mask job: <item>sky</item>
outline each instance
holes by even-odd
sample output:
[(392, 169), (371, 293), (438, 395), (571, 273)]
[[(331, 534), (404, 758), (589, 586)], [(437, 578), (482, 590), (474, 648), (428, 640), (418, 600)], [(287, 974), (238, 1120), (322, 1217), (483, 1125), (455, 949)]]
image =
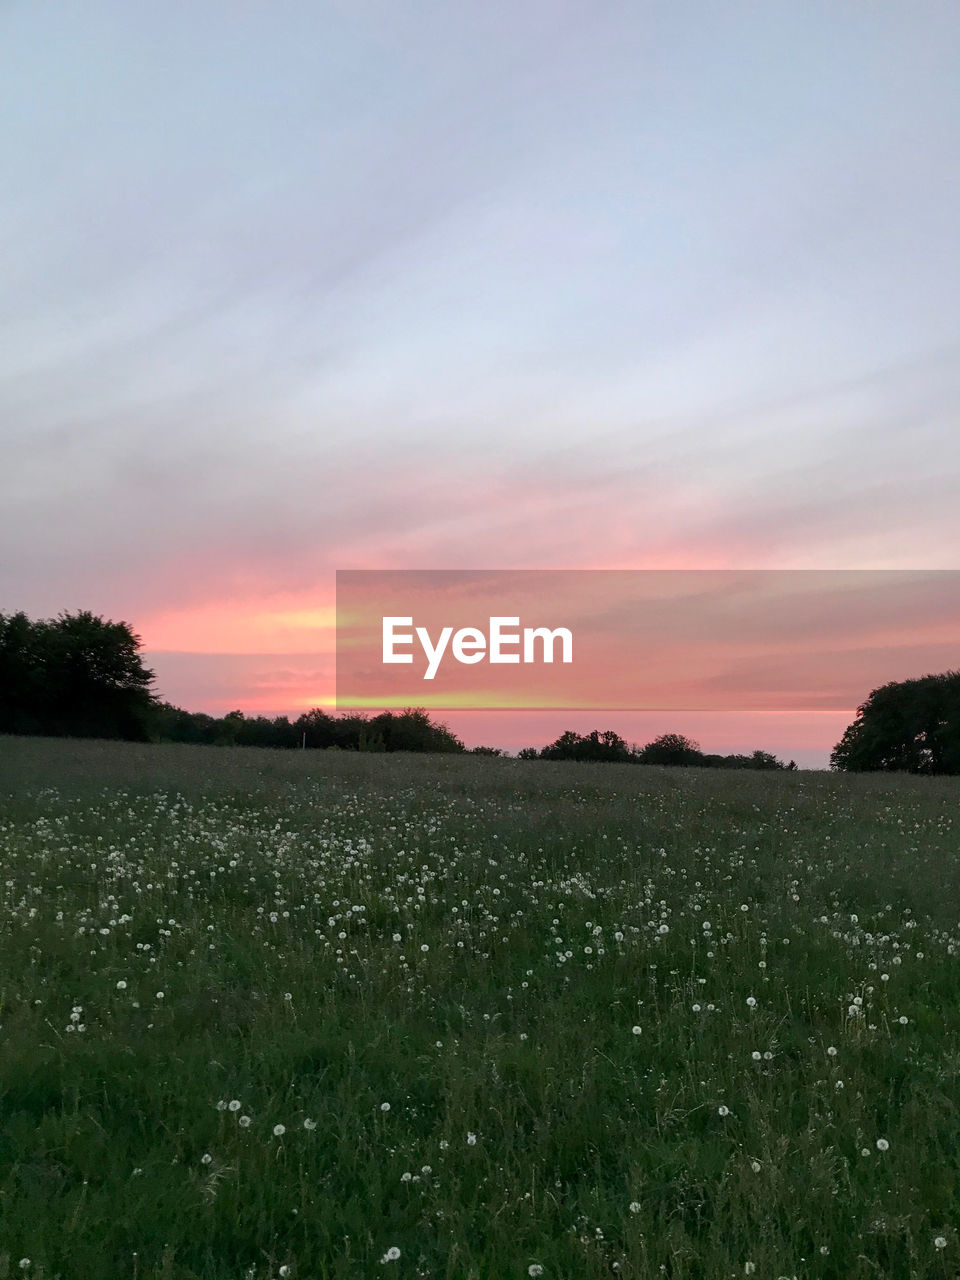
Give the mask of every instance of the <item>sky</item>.
[[(38, 5), (6, 0), (0, 19), (0, 609), (42, 616), (82, 608), (131, 623), (143, 639), (163, 697), (194, 710), (299, 711), (304, 697), (332, 695), (334, 571), (363, 568), (955, 568), (960, 537), (960, 76), (960, 11), (954, 3), (609, 3), (385, 2)], [(775, 724), (759, 746), (774, 748), (790, 734)], [(483, 733), (517, 736), (504, 720)]]

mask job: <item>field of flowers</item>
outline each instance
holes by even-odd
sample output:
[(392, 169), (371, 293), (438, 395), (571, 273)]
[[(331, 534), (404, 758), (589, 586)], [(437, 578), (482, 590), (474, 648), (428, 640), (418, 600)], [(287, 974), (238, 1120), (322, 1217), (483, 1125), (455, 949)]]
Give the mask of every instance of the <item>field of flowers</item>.
[(5, 740), (0, 755), (0, 1278), (91, 1280), (438, 1278), (453, 1280), (778, 1277), (899, 1280), (960, 1275), (960, 796), (956, 780), (743, 773), (442, 757), (411, 757)]

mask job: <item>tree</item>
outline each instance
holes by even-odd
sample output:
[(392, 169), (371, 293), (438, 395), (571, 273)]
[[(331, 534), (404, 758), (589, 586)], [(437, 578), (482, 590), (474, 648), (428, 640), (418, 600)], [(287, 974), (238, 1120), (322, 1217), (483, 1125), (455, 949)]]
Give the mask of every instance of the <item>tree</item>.
[(46, 657), (38, 624), (32, 623), (25, 613), (20, 612), (10, 615), (0, 614), (0, 732), (19, 734), (43, 734), (47, 711), (48, 693), (45, 680), (46, 670)]
[(832, 769), (849, 771), (901, 771), (919, 774), (960, 774), (960, 670), (898, 682), (892, 682), (873, 690), (857, 711), (857, 717), (847, 728), (830, 756)]
[(641, 763), (646, 764), (684, 766), (704, 764), (704, 757), (697, 742), (678, 733), (667, 733), (661, 735), (641, 749), (639, 757)]
[(761, 750), (755, 750), (750, 757), (747, 767), (762, 770), (793, 770), (797, 768), (796, 762), (791, 760), (787, 765), (771, 753)]
[(155, 674), (144, 667), (140, 654), (141, 640), (126, 622), (113, 623), (84, 610), (76, 614), (61, 613), (53, 623), (39, 625), (48, 627), (47, 642), (51, 657), (49, 678), (57, 696), (56, 716), (60, 724), (59, 732), (71, 736), (116, 737), (143, 741), (147, 736), (147, 725), (152, 698), (149, 688)]
[(140, 652), (141, 642), (126, 622), (114, 623), (85, 611), (76, 614), (62, 613), (55, 619), (32, 622), (22, 613), (0, 618), (0, 731), (71, 736), (110, 737), (146, 740), (154, 699), (149, 689), (155, 674), (143, 666)]
[(602, 731), (593, 730), (588, 735), (581, 735), (569, 730), (563, 733), (551, 744), (547, 746), (539, 753), (541, 758), (549, 760), (569, 760), (615, 762), (631, 762), (634, 758), (634, 753), (625, 741), (612, 730)]
[(570, 760), (635, 763), (672, 766), (693, 766), (733, 769), (770, 770), (796, 770), (796, 762), (784, 763), (771, 753), (757, 749), (750, 754), (723, 755), (703, 753), (697, 742), (678, 733), (664, 733), (643, 748), (628, 745), (624, 739), (610, 729), (602, 732), (595, 730), (584, 736), (568, 729), (552, 743), (539, 750), (529, 747), (518, 752), (518, 759)]
[(407, 708), (399, 713), (383, 712), (367, 723), (362, 740), (362, 750), (462, 753), (465, 749), (463, 742), (454, 735), (445, 724), (432, 722), (427, 711), (421, 708)]
[(152, 740), (196, 744), (210, 744), (216, 742), (220, 722), (212, 717), (202, 713), (191, 713), (165, 702), (156, 703), (150, 718), (150, 736)]
[(315, 708), (300, 716), (294, 723), (295, 745), (304, 745), (308, 748), (327, 748), (336, 745), (336, 719), (321, 709)]

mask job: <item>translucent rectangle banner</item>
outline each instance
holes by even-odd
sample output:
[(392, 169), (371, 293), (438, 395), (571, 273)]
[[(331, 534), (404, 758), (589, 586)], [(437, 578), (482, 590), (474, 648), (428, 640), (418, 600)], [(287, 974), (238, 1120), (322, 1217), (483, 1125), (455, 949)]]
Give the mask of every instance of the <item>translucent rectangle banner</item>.
[(512, 710), (577, 709), (692, 712), (836, 711), (853, 709), (879, 684), (960, 668), (960, 571), (676, 570), (350, 570), (337, 572), (336, 633), (336, 706), (342, 710), (402, 708)]

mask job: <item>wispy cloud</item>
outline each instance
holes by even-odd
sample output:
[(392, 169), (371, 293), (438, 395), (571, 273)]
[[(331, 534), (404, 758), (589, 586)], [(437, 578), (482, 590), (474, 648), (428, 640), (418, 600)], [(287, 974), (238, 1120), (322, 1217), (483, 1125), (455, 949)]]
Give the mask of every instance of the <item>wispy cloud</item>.
[(935, 2), (868, 12), (817, 3), (774, 6), (421, 5), (414, 11), (377, 1), (239, 10), (223, 1), (192, 9), (110, 2), (95, 11), (11, 4), (0, 15), (0, 160), (6, 180), (0, 219), (0, 605), (39, 613), (88, 606), (163, 633), (165, 646), (192, 644), (218, 609), (222, 622), (329, 605), (334, 569), (347, 566), (953, 566), (958, 539), (960, 290), (959, 17)]

